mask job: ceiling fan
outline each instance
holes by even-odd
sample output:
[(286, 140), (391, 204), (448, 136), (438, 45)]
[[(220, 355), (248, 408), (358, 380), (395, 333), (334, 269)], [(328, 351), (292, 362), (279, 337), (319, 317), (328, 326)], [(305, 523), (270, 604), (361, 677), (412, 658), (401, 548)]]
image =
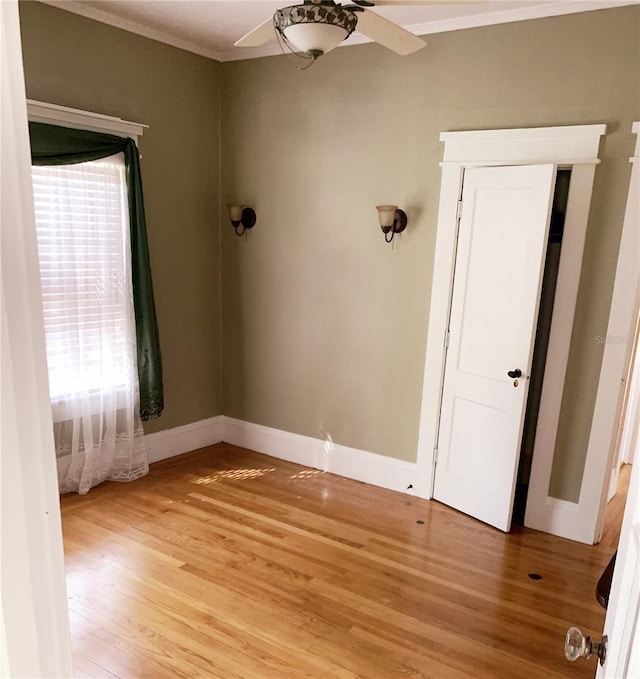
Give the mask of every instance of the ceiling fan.
[[(334, 48), (351, 35), (356, 28), (359, 32), (400, 55), (408, 55), (424, 47), (426, 43), (421, 39), (398, 25), (367, 9), (375, 4), (369, 0), (351, 0), (351, 4), (343, 5), (333, 0), (306, 0), (301, 4), (285, 7), (276, 11), (274, 15), (255, 28), (234, 44), (240, 47), (256, 47), (261, 46), (275, 38), (292, 52), (304, 54), (312, 62)], [(399, 4), (398, 0), (378, 0), (378, 5)]]

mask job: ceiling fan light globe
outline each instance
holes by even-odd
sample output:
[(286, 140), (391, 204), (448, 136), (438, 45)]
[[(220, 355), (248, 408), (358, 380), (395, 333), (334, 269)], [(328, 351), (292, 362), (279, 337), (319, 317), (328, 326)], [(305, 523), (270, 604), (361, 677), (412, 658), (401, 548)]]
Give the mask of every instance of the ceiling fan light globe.
[(324, 23), (302, 23), (289, 26), (282, 31), (288, 40), (303, 53), (320, 55), (325, 54), (336, 47), (350, 35), (344, 28), (337, 26)]
[(358, 19), (355, 13), (331, 2), (318, 2), (286, 7), (276, 12), (273, 20), (276, 30), (283, 36), (286, 41), (301, 51), (310, 55), (315, 58), (332, 50), (350, 35), (355, 30)]

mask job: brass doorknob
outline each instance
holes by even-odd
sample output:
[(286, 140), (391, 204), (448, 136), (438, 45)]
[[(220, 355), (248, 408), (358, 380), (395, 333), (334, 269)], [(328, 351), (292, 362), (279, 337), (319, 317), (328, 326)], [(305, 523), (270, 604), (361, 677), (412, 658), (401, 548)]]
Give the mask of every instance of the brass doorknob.
[(595, 642), (588, 636), (584, 636), (579, 628), (575, 627), (571, 627), (568, 631), (565, 640), (564, 652), (567, 660), (574, 661), (581, 657), (588, 658), (595, 654), (599, 659), (600, 665), (604, 665), (606, 657), (607, 641), (607, 637), (605, 634), (601, 642)]

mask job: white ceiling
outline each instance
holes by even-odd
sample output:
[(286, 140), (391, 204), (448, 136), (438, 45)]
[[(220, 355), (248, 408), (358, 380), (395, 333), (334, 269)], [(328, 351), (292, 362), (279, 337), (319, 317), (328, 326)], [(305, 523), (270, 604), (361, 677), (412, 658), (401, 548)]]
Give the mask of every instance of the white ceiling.
[[(232, 43), (273, 14), (276, 9), (303, 0), (122, 0), (39, 0), (48, 4), (220, 61), (230, 61), (281, 53), (275, 40), (262, 48), (236, 48)], [(375, 11), (419, 35), (471, 27), (565, 14), (639, 3), (640, 0), (473, 0), (432, 0), (427, 4), (417, 5), (415, 0), (392, 0), (393, 6), (377, 7)], [(344, 44), (356, 44), (370, 41), (356, 31)]]

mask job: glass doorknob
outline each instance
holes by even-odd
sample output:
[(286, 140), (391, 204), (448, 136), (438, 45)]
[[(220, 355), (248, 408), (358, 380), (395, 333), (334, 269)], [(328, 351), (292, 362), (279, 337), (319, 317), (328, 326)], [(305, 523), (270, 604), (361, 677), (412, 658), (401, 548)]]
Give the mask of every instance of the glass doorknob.
[(602, 643), (595, 642), (588, 636), (584, 636), (579, 628), (575, 627), (571, 627), (568, 631), (565, 640), (564, 652), (567, 660), (574, 661), (581, 657), (588, 658), (595, 654), (599, 659), (600, 665), (604, 665), (606, 656), (607, 636), (603, 636)]

